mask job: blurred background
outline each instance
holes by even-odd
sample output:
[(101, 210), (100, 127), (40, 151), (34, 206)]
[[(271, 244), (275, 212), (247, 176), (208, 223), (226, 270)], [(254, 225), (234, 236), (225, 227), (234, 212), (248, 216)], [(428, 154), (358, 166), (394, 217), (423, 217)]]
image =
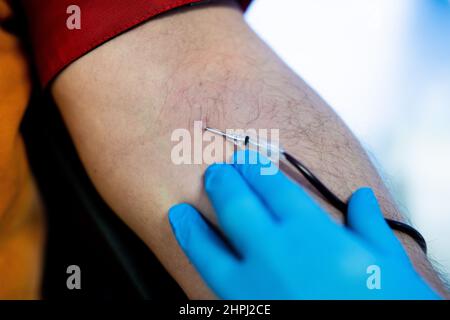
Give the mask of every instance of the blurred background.
[(435, 264), (450, 280), (450, 147), (450, 0), (255, 0), (246, 17), (248, 22), (261, 37), (334, 108), (363, 143), (403, 211), (428, 241), (430, 257), (435, 260)]

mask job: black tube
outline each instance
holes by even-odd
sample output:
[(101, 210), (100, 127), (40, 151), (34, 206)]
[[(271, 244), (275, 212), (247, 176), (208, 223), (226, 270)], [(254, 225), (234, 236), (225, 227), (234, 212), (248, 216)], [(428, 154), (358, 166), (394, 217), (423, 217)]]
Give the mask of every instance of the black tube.
[[(346, 222), (348, 204), (339, 198), (318, 179), (306, 166), (287, 152), (282, 152), (288, 162), (296, 168), (307, 180), (315, 189), (321, 193), (326, 200), (337, 209), (342, 212), (345, 218)], [(385, 219), (390, 228), (404, 233), (408, 235), (415, 240), (425, 253), (427, 252), (427, 247), (426, 242), (423, 236), (414, 228), (404, 223), (386, 218)]]

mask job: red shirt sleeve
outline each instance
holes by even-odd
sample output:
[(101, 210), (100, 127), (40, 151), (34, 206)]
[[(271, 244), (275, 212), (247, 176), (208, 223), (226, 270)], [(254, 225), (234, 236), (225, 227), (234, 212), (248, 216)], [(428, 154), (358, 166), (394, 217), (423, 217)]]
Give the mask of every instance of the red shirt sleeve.
[[(204, 1), (198, 0), (67, 0), (22, 0), (22, 5), (26, 13), (33, 50), (41, 83), (45, 86), (66, 66), (81, 56), (110, 39), (141, 23), (150, 18), (166, 11), (189, 4)], [(66, 27), (66, 22), (70, 15), (66, 9), (74, 3), (80, 8), (81, 28), (72, 30)], [(240, 0), (243, 10), (247, 8), (251, 0)]]

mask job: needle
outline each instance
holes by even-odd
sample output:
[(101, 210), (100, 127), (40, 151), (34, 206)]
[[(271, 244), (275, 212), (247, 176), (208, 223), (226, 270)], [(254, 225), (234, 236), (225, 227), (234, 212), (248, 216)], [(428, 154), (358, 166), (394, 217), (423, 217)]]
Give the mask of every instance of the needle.
[(230, 134), (223, 132), (217, 129), (206, 127), (205, 130), (215, 134), (220, 135), (228, 139), (233, 141), (236, 145), (237, 142), (241, 142), (245, 141), (246, 138), (242, 136), (238, 135)]

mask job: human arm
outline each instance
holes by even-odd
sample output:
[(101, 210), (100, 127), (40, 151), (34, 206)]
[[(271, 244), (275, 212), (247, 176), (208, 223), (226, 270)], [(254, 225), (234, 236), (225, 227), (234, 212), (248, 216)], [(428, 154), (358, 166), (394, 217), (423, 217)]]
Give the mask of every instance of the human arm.
[[(171, 133), (178, 128), (192, 129), (194, 120), (202, 120), (210, 126), (220, 128), (279, 128), (282, 145), (303, 161), (343, 199), (347, 199), (356, 188), (365, 185), (370, 186), (378, 196), (382, 209), (386, 216), (398, 220), (402, 219), (379, 176), (356, 139), (328, 105), (295, 74), (249, 29), (236, 5), (220, 4), (187, 9), (156, 18), (110, 41), (74, 62), (58, 76), (52, 86), (52, 91), (83, 162), (94, 184), (108, 203), (127, 224), (142, 238), (191, 297), (208, 297), (209, 293), (177, 245), (167, 221), (166, 213), (174, 203), (189, 202), (210, 218), (215, 217), (202, 187), (202, 175), (207, 165), (174, 165), (170, 158), (172, 146)], [(442, 284), (418, 246), (409, 237), (400, 236), (418, 271), (436, 288), (442, 291)], [(341, 216), (325, 203), (321, 204), (336, 217)]]

